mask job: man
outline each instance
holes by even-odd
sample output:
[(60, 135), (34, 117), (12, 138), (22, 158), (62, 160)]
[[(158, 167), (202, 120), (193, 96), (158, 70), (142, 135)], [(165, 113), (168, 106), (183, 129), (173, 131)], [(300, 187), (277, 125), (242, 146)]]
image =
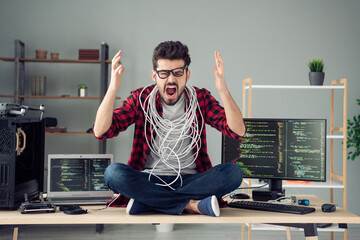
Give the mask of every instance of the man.
[[(111, 81), (107, 92), (98, 110), (94, 126), (94, 134), (99, 139), (114, 137), (133, 123), (135, 124), (133, 146), (128, 164), (115, 163), (109, 166), (105, 172), (105, 180), (108, 186), (124, 200), (129, 199), (126, 210), (128, 214), (136, 214), (152, 210), (160, 211), (167, 214), (180, 215), (185, 211), (213, 216), (220, 216), (218, 200), (224, 195), (234, 190), (242, 183), (242, 173), (240, 167), (234, 164), (222, 164), (212, 167), (207, 151), (205, 123), (234, 138), (240, 139), (245, 133), (245, 127), (242, 114), (231, 96), (225, 83), (223, 60), (219, 53), (215, 51), (215, 59), (216, 65), (213, 70), (215, 75), (215, 86), (219, 92), (224, 108), (219, 104), (206, 89), (200, 89), (187, 84), (190, 77), (190, 72), (188, 68), (191, 62), (187, 46), (179, 42), (168, 41), (159, 44), (155, 49), (153, 55), (153, 69), (151, 74), (155, 84), (132, 91), (130, 96), (125, 99), (119, 107), (113, 110), (116, 94), (121, 85), (124, 68), (120, 63), (121, 57), (121, 49), (112, 60)], [(119, 198), (113, 200), (119, 202)]]

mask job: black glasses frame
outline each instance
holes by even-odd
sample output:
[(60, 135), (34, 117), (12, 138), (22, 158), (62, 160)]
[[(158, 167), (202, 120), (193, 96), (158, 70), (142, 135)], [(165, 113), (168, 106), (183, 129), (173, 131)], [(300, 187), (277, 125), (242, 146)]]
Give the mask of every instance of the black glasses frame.
[[(174, 71), (175, 70), (182, 69), (184, 72), (187, 71), (188, 67), (186, 66), (182, 67), (181, 67), (170, 70), (155, 70), (157, 74), (160, 79), (165, 79), (169, 77), (170, 76), (170, 72), (174, 77), (181, 77), (185, 74), (184, 73), (180, 76), (175, 76)], [(159, 73), (161, 72), (166, 72), (167, 74), (167, 76), (165, 77), (161, 77)]]

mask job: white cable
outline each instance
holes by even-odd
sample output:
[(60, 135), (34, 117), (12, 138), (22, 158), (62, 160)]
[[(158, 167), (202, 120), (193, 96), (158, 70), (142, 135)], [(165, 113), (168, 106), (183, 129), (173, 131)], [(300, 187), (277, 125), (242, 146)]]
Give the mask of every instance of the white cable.
[[(156, 185), (169, 187), (170, 189), (175, 190), (170, 186), (180, 178), (182, 187), (182, 183), (181, 170), (190, 166), (196, 159), (201, 146), (201, 135), (204, 125), (204, 119), (198, 102), (195, 87), (185, 85), (185, 90), (189, 99), (189, 103), (186, 102), (185, 113), (177, 119), (172, 121), (162, 118), (157, 111), (156, 106), (156, 98), (158, 91), (158, 86), (155, 86), (151, 93), (147, 97), (143, 103), (141, 100), (141, 96), (143, 92), (147, 87), (142, 90), (139, 97), (140, 104), (143, 110), (145, 117), (145, 121), (144, 128), (146, 141), (150, 149), (159, 159), (152, 168), (149, 175), (149, 182), (152, 175), (158, 178), (163, 184), (160, 183)], [(171, 183), (167, 183), (153, 172), (160, 162), (161, 162), (176, 173), (176, 178)], [(197, 108), (198, 109), (201, 117), (201, 121), (200, 130), (196, 112)], [(184, 140), (191, 138), (191, 143), (187, 146), (183, 146)], [(150, 132), (150, 144), (147, 138), (147, 126), (149, 126)], [(185, 162), (193, 157), (193, 160), (185, 166), (181, 166), (182, 162)], [(192, 151), (196, 147), (197, 151), (188, 156)], [(168, 161), (173, 161), (175, 160), (177, 164), (172, 164)], [(156, 136), (159, 139), (158, 144), (155, 140)]]
[(279, 204), (292, 204), (296, 202), (296, 197), (292, 196), (287, 196), (289, 197), (281, 197), (274, 200), (268, 200), (267, 202)]

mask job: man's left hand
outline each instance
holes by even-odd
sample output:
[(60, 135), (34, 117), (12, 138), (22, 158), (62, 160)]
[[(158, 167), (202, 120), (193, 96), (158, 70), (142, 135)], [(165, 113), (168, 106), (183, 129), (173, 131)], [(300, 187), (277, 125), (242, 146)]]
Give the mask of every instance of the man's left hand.
[(215, 61), (216, 67), (215, 65), (213, 69), (215, 76), (215, 83), (216, 87), (218, 90), (220, 92), (226, 89), (227, 88), (226, 85), (224, 71), (224, 65), (223, 60), (220, 54), (220, 53), (215, 51)]

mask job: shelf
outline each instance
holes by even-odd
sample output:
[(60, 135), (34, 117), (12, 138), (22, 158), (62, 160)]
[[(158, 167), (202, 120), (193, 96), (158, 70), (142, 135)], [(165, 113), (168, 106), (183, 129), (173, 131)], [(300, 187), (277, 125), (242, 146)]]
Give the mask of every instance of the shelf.
[(1, 98), (14, 98), (14, 95), (0, 95)]
[(317, 188), (319, 189), (324, 188), (339, 189), (343, 189), (344, 187), (344, 185), (339, 183), (327, 181), (328, 182), (313, 182), (305, 184), (297, 183), (290, 183), (285, 181), (283, 185), (284, 188)]
[[(23, 62), (39, 62), (58, 63), (93, 63), (98, 64), (102, 62), (99, 60), (87, 60), (69, 59), (59, 59), (55, 60), (51, 59), (45, 59), (27, 58), (20, 58), (19, 60)], [(14, 62), (15, 60), (15, 58), (3, 57), (1, 57), (0, 60)], [(107, 63), (111, 63), (113, 61), (109, 60), (104, 61)]]
[[(253, 230), (257, 230), (276, 231), (286, 231), (286, 227), (267, 224), (251, 224), (251, 229)], [(343, 228), (338, 228), (338, 224), (334, 224), (326, 228), (317, 228), (317, 231), (320, 232), (343, 232), (346, 230)], [(305, 231), (301, 228), (290, 227), (290, 230), (293, 231), (300, 231), (302, 232)], [(245, 224), (248, 228), (249, 226), (249, 224)]]
[[(0, 98), (6, 98), (15, 103), (21, 105), (26, 105), (26, 101), (30, 101), (27, 99), (37, 99), (42, 102), (44, 101), (48, 102), (51, 99), (56, 102), (61, 99), (82, 100), (102, 100), (102, 96), (105, 96), (108, 87), (109, 69), (109, 64), (112, 64), (112, 60), (108, 60), (109, 52), (109, 46), (103, 41), (99, 50), (99, 56), (96, 60), (74, 59), (53, 59), (49, 58), (43, 59), (35, 58), (35, 54), (30, 57), (26, 57), (25, 52), (25, 43), (15, 38), (15, 48), (14, 57), (0, 57), (0, 61), (9, 62), (14, 64), (14, 69), (15, 71), (13, 79), (14, 91), (12, 92), (7, 91), (5, 94), (0, 94)], [(70, 93), (75, 94), (72, 96), (66, 92), (58, 93), (60, 96), (56, 96), (44, 95), (46, 96), (33, 95), (29, 92), (27, 96), (25, 85), (26, 80), (25, 67), (27, 63), (43, 64), (44, 63), (55, 63), (76, 64), (78, 63), (83, 64), (92, 64), (92, 66), (97, 65), (100, 71), (100, 75), (98, 79), (100, 80), (100, 85), (97, 89), (100, 91), (93, 93), (99, 96), (93, 96), (79, 97), (77, 93), (77, 87), (74, 87)], [(45, 134), (48, 136), (94, 136), (92, 132), (88, 134), (85, 129), (83, 132), (76, 132), (75, 128), (73, 132), (61, 132), (63, 129), (45, 129)], [(97, 142), (99, 146), (98, 151), (100, 153), (106, 153), (106, 140)], [(76, 52), (73, 57), (77, 59)], [(116, 100), (121, 99), (120, 97), (116, 97)]]
[(94, 135), (93, 133), (77, 132), (45, 132), (46, 135), (70, 135), (68, 136), (72, 135), (70, 136), (77, 135)]
[[(324, 182), (317, 182), (303, 183), (299, 183), (293, 182), (295, 183), (288, 182), (284, 180), (282, 186), (284, 188), (315, 188), (320, 189), (324, 188), (329, 189), (327, 188), (334, 189), (344, 189), (344, 185), (336, 182), (332, 182), (328, 181)], [(251, 186), (252, 188), (261, 186), (265, 184), (264, 182), (259, 182), (258, 179), (252, 179), (251, 182)], [(244, 179), (243, 182), (248, 185), (250, 179)]]
[[(18, 97), (23, 98), (35, 98), (52, 99), (100, 99), (100, 97), (96, 96), (88, 96), (84, 97), (74, 96), (45, 96), (27, 95), (21, 95)], [(0, 97), (5, 98), (13, 98), (16, 96), (12, 95), (0, 95)], [(115, 98), (118, 99), (120, 99), (120, 97)]]
[(344, 139), (344, 136), (342, 135), (327, 135), (327, 139)]
[(4, 57), (0, 57), (0, 60), (7, 61), (14, 62), (15, 59), (14, 58)]
[[(258, 89), (308, 89), (343, 89), (346, 87), (344, 86), (315, 86), (297, 85), (251, 85), (251, 86), (254, 90), (255, 88)], [(244, 87), (246, 88), (244, 89), (249, 89), (249, 85), (248, 85)]]

